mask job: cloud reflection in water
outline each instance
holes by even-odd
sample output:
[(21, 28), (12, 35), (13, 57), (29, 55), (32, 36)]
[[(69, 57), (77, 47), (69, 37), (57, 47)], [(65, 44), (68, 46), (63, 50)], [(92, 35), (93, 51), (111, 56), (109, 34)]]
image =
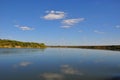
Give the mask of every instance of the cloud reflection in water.
[(65, 74), (72, 75), (83, 75), (83, 73), (82, 73), (76, 69), (75, 69), (68, 65), (62, 65), (61, 68), (61, 72)]
[(20, 67), (26, 67), (32, 64), (32, 62), (31, 62), (23, 61), (25, 62), (21, 62), (12, 66), (15, 68)]
[[(44, 78), (46, 80), (63, 80), (67, 79), (68, 76), (79, 76), (80, 79), (80, 76), (85, 75), (83, 73), (76, 69), (75, 69), (69, 65), (61, 65), (60, 68), (60, 72), (56, 73), (52, 73), (48, 72), (41, 74), (40, 75), (40, 79), (41, 77)], [(67, 76), (66, 77), (66, 75), (67, 75)]]
[(42, 77), (46, 80), (63, 80), (63, 76), (64, 77), (62, 74), (54, 73), (45, 73), (40, 76)]

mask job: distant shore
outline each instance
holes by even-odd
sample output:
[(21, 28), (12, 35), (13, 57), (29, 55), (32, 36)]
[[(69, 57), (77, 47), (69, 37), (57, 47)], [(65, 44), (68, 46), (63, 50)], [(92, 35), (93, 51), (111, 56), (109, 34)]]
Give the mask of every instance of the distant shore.
[(48, 46), (46, 47), (55, 48), (76, 48), (89, 49), (96, 49), (107, 50), (111, 50), (120, 51), (120, 45), (103, 45), (101, 46)]
[(24, 48), (28, 49), (33, 48), (37, 49), (44, 48), (75, 48), (88, 49), (96, 49), (103, 50), (107, 50), (120, 51), (120, 45), (113, 45), (111, 46), (52, 46), (38, 47), (19, 47), (21, 46), (17, 47), (19, 46), (12, 47), (8, 46), (0, 47), (1, 48)]
[(56, 46), (48, 46), (43, 43), (29, 42), (25, 42), (13, 40), (1, 39), (0, 40), (0, 48), (77, 48), (90, 49), (96, 49), (107, 50), (111, 50), (120, 51), (120, 45), (104, 45), (90, 46), (64, 46), (60, 45)]

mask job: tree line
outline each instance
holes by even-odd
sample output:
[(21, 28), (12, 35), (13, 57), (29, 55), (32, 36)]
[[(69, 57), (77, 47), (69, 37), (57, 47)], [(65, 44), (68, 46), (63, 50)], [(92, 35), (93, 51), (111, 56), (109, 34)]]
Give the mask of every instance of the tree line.
[(103, 46), (99, 45), (101, 46), (97, 45), (99, 46), (95, 45), (97, 46), (49, 46), (47, 47), (56, 48), (77, 48), (90, 49), (96, 49), (109, 50), (113, 50), (120, 51), (120, 45), (101, 45)]
[(45, 48), (47, 46), (43, 43), (39, 43), (31, 42), (25, 42), (13, 40), (4, 39), (0, 39), (0, 48)]

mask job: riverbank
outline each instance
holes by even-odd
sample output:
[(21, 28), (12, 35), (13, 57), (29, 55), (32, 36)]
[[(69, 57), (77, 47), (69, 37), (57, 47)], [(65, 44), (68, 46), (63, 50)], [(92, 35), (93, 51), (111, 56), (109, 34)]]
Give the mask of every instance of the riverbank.
[(29, 42), (25, 42), (13, 40), (1, 39), (0, 40), (0, 48), (77, 48), (90, 49), (96, 49), (107, 50), (111, 50), (120, 51), (120, 45), (104, 45), (90, 46), (48, 46), (43, 43)]
[(46, 45), (43, 43), (29, 42), (25, 42), (13, 40), (1, 39), (0, 40), (0, 48), (46, 48)]
[(96, 49), (107, 50), (111, 50), (120, 51), (120, 45), (103, 45), (101, 46), (48, 46), (46, 47), (55, 48), (77, 48), (90, 49)]

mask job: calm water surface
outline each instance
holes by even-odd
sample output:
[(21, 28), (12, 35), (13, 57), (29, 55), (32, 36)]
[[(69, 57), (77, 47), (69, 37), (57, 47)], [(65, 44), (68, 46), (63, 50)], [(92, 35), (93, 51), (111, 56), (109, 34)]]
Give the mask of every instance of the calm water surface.
[(120, 52), (116, 51), (94, 50), (85, 49), (59, 48), (49, 48), (45, 49), (4, 49), (0, 49), (0, 80), (120, 80)]

